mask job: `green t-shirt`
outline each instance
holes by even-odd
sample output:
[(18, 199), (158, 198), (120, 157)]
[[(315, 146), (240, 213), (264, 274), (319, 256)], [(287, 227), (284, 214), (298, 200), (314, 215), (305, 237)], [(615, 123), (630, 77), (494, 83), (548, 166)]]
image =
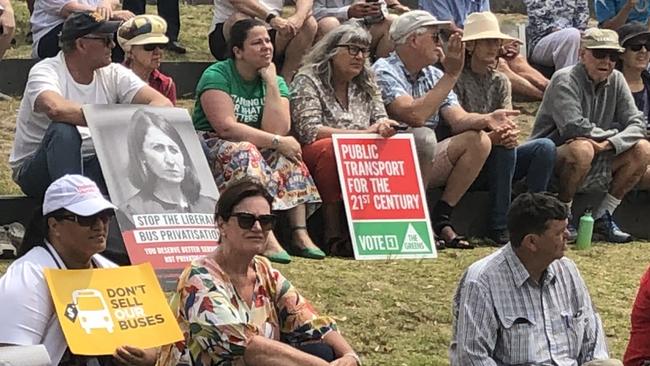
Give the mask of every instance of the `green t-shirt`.
[[(195, 129), (201, 131), (214, 131), (207, 118), (200, 103), (200, 98), (203, 92), (212, 89), (220, 90), (228, 94), (233, 100), (235, 116), (238, 122), (243, 123), (255, 128), (260, 128), (262, 119), (264, 98), (266, 94), (266, 86), (262, 79), (258, 77), (253, 81), (247, 81), (242, 79), (235, 66), (234, 60), (228, 59), (223, 61), (217, 62), (206, 69), (198, 83), (196, 90), (196, 100), (193, 115), (193, 121)], [(282, 77), (277, 76), (277, 81), (280, 93), (282, 97), (289, 98), (289, 90), (286, 83)]]

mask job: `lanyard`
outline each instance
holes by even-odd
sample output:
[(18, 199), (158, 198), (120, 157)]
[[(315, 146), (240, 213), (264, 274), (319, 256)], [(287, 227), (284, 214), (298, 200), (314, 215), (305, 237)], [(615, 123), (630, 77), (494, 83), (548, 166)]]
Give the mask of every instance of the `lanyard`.
[[(50, 246), (47, 242), (43, 247), (44, 247), (55, 263), (59, 269), (67, 269), (63, 263), (59, 262), (59, 261), (50, 248)], [(97, 264), (94, 259), (91, 259), (91, 264), (92, 268), (100, 268)]]

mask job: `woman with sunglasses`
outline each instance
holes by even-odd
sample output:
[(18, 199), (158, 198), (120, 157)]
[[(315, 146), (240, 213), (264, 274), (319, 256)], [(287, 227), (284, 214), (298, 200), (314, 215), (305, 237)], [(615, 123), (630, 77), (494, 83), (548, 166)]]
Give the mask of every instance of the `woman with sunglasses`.
[[(302, 160), (300, 145), (293, 137), (287, 136), (291, 123), (289, 108), (289, 91), (283, 78), (277, 75), (275, 66), (272, 61), (273, 45), (265, 24), (257, 19), (245, 19), (237, 22), (232, 26), (230, 41), (231, 47), (231, 58), (217, 62), (205, 70), (197, 86), (197, 97), (193, 117), (194, 125), (200, 136), (204, 139), (209, 163), (218, 188), (223, 191), (229, 181), (247, 176), (253, 176), (262, 181), (274, 198), (273, 209), (287, 212), (291, 237), (291, 248), (295, 255), (313, 259), (322, 259), (326, 256), (313, 242), (306, 229), (306, 218), (320, 201), (320, 197), (309, 172)], [(264, 255), (275, 262), (288, 263), (291, 259), (272, 232), (268, 236), (268, 245)]]
[(358, 25), (350, 23), (340, 26), (323, 37), (303, 59), (303, 65), (292, 82), (291, 108), (295, 134), (303, 145), (303, 158), (313, 175), (323, 200), (324, 242), (334, 255), (351, 256), (351, 244), (347, 230), (343, 230), (342, 215), (342, 199), (331, 137), (333, 133), (377, 133), (387, 138), (395, 134), (397, 122), (388, 119), (381, 96), (368, 61), (372, 39), (370, 33)]
[(318, 315), (312, 306), (279, 271), (273, 269), (266, 258), (258, 256), (265, 250), (266, 240), (275, 223), (275, 216), (271, 212), (273, 199), (262, 184), (250, 179), (233, 182), (222, 193), (216, 207), (216, 220), (221, 235), (219, 247), (211, 254), (194, 262), (181, 274), (177, 292), (172, 298), (171, 303), (185, 337), (185, 342), (163, 347), (158, 365), (173, 366), (180, 364), (269, 366), (308, 365), (327, 365), (350, 366), (360, 365), (359, 358), (338, 331), (333, 319)]
[(152, 87), (168, 98), (175, 105), (176, 103), (176, 87), (172, 78), (162, 73), (158, 70), (160, 66), (164, 52), (163, 51), (168, 43), (168, 38), (165, 34), (167, 27), (166, 21), (161, 17), (154, 15), (139, 15), (128, 20), (121, 25), (117, 33), (117, 39), (120, 46), (125, 51), (125, 56), (123, 65), (130, 69), (138, 76)]

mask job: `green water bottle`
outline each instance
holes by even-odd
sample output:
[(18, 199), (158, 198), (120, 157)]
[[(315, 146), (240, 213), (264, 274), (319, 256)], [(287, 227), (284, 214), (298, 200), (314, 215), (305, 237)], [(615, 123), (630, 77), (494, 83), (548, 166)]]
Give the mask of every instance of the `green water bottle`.
[(594, 221), (592, 214), (591, 208), (587, 208), (584, 213), (580, 220), (578, 230), (578, 234), (576, 242), (576, 248), (579, 250), (583, 250), (591, 248), (593, 231)]

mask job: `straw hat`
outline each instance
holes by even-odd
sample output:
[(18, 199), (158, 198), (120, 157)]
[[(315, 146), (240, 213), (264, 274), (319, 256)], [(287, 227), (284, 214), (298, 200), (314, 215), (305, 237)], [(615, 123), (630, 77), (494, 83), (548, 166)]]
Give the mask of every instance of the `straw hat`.
[(469, 15), (466, 20), (462, 40), (463, 42), (484, 39), (494, 39), (517, 40), (517, 39), (501, 32), (497, 18), (492, 12), (477, 12)]

